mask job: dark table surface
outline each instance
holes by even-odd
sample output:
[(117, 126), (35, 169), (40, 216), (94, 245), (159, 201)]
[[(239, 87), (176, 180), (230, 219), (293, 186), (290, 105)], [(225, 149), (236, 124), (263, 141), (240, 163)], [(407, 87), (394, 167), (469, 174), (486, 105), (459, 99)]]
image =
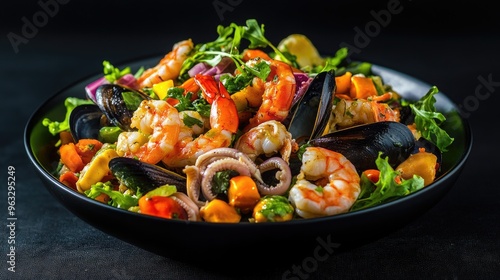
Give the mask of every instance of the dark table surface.
[[(332, 53), (343, 43), (355, 47), (357, 58), (398, 70), (435, 85), (464, 111), (464, 116), (471, 125), (474, 137), (473, 149), (463, 171), (455, 185), (437, 205), (405, 226), (378, 239), (350, 250), (336, 252), (309, 273), (294, 279), (497, 279), (500, 275), (500, 188), (495, 174), (498, 170), (498, 142), (494, 135), (498, 133), (498, 93), (500, 89), (500, 36), (495, 9), (478, 1), (455, 1), (452, 7), (430, 1), (378, 1), (367, 3), (360, 1), (332, 1), (328, 4), (312, 1), (296, 4), (244, 0), (188, 1), (159, 6), (151, 1), (113, 1), (91, 4), (87, 1), (42, 1), (2, 4), (0, 59), (0, 89), (4, 107), (0, 111), (1, 212), (2, 226), (0, 242), (0, 279), (231, 279), (281, 279), (294, 264), (274, 266), (272, 262), (248, 264), (248, 269), (237, 275), (221, 265), (210, 268), (177, 261), (159, 256), (121, 241), (92, 227), (69, 212), (45, 189), (30, 163), (23, 145), (24, 127), (33, 111), (47, 98), (81, 77), (101, 71), (101, 64), (104, 59), (116, 63), (145, 55), (165, 53), (174, 43), (190, 36), (196, 43), (216, 39), (215, 27), (219, 24), (244, 23), (245, 18), (255, 18), (266, 26), (266, 35), (275, 43), (290, 33), (306, 33), (322, 53)], [(16, 167), (16, 187), (15, 272), (8, 271), (7, 166)], [(37, 25), (30, 30), (27, 22)], [(359, 30), (365, 31), (364, 42)]]

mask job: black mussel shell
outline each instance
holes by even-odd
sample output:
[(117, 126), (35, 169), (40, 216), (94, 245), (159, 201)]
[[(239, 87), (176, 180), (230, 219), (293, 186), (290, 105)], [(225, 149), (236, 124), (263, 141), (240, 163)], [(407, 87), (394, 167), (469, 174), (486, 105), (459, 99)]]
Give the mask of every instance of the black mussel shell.
[(82, 139), (86, 139), (90, 138), (94, 139), (98, 139), (99, 131), (102, 126), (103, 118), (103, 114), (97, 105), (91, 104), (86, 104), (75, 107), (71, 112), (69, 118), (69, 122), (70, 130), (71, 134), (76, 142)]
[(338, 152), (342, 154), (353, 163), (357, 170), (361, 172), (367, 169), (377, 169), (375, 162), (380, 151), (383, 157), (388, 157), (388, 161), (391, 166), (395, 167), (405, 160), (414, 150), (416, 144), (414, 136), (409, 128), (405, 125), (401, 123), (392, 121), (384, 121), (360, 125), (336, 131), (314, 139), (310, 140), (309, 144), (313, 146), (322, 147)]
[(111, 172), (122, 184), (135, 191), (144, 194), (154, 189), (167, 184), (177, 186), (177, 191), (186, 192), (186, 179), (184, 176), (161, 167), (157, 165), (145, 163), (136, 159), (124, 157), (115, 157), (109, 163), (109, 167)]
[(400, 122), (408, 125), (414, 123), (414, 117), (415, 117), (412, 111), (410, 106), (402, 106), (400, 109)]
[(294, 139), (300, 144), (312, 138), (316, 138), (322, 134), (326, 127), (331, 113), (333, 102), (333, 93), (335, 89), (335, 75), (333, 70), (319, 73), (310, 84), (307, 90), (301, 99), (292, 109), (293, 115), (289, 125), (288, 124), (288, 129)]
[(136, 108), (129, 108), (124, 100), (123, 93), (130, 93), (134, 99), (141, 100), (150, 99), (147, 95), (134, 89), (122, 85), (112, 84), (105, 84), (98, 87), (96, 91), (96, 103), (109, 120), (116, 126), (120, 127), (123, 131), (131, 131), (130, 125), (131, 123), (131, 119)]

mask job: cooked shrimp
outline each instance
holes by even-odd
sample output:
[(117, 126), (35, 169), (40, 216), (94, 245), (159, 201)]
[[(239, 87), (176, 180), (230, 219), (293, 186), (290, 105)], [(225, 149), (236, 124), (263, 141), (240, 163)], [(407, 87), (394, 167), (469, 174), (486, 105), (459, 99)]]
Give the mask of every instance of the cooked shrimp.
[(245, 61), (247, 61), (259, 59), (263, 59), (268, 61), (272, 59), (270, 56), (263, 51), (259, 49), (245, 49), (242, 55), (242, 59)]
[(148, 163), (155, 164), (161, 161), (166, 155), (172, 151), (179, 137), (181, 122), (178, 111), (164, 100), (144, 100), (136, 111), (135, 111), (131, 120), (131, 128), (138, 128), (138, 131), (128, 132), (122, 132), (119, 136), (117, 143), (117, 152), (119, 156), (136, 157), (140, 160)]
[(216, 80), (212, 77), (210, 78), (200, 78), (201, 89), (204, 91), (209, 88), (213, 91), (209, 93), (203, 91), (203, 95), (211, 101), (210, 125), (210, 129), (196, 138), (188, 136), (181, 139), (176, 143), (172, 152), (165, 156), (161, 161), (170, 167), (184, 167), (187, 165), (193, 165), (198, 157), (206, 152), (216, 148), (227, 147), (231, 144), (233, 134), (238, 130), (238, 120), (236, 106), (220, 81), (217, 86)]
[(216, 129), (214, 128), (196, 138), (190, 137), (185, 137), (177, 142), (172, 152), (165, 156), (162, 160), (163, 163), (170, 167), (184, 167), (187, 165), (193, 165), (199, 156), (213, 149), (223, 147), (227, 147), (230, 145), (232, 138), (232, 133), (227, 130)]
[(363, 99), (350, 100), (340, 99), (333, 110), (331, 119), (329, 123), (329, 132), (342, 128), (344, 128), (360, 124), (364, 124), (382, 121), (399, 121), (399, 113), (397, 110), (393, 110), (387, 103), (380, 102)]
[(187, 39), (174, 44), (173, 49), (163, 57), (157, 65), (144, 71), (142, 75), (137, 79), (137, 83), (139, 84), (140, 88), (150, 87), (154, 84), (171, 79), (177, 78), (180, 73), (182, 65), (185, 60), (188, 56), (191, 51), (194, 47), (194, 45), (191, 39)]
[[(285, 63), (265, 56), (263, 57), (258, 56), (251, 61), (256, 64), (260, 59), (264, 59), (270, 65), (271, 71), (264, 85), (264, 91), (262, 95), (262, 102), (255, 116), (254, 116), (249, 120), (249, 124), (245, 129), (246, 132), (251, 128), (269, 120), (274, 120), (281, 121), (285, 119), (289, 112), (296, 89), (296, 80), (291, 66)], [(263, 52), (248, 53), (247, 51), (245, 59), (250, 59), (252, 56), (259, 55)]]
[(290, 155), (295, 144), (290, 133), (282, 123), (274, 120), (270, 120), (252, 128), (241, 136), (233, 146), (238, 150), (244, 153), (254, 161), (259, 155), (265, 154), (267, 156), (271, 156), (278, 152), (280, 153), (283, 159), (288, 163)]
[(301, 171), (298, 176), (295, 185), (293, 185), (289, 193), (289, 200), (295, 208), (298, 215), (304, 218), (309, 218), (334, 215), (347, 212), (356, 200), (360, 192), (360, 178), (353, 164), (341, 154), (330, 150), (318, 147), (308, 147), (303, 155)]
[(179, 116), (181, 120), (181, 124), (179, 136), (178, 141), (187, 137), (191, 137), (202, 134), (205, 130), (205, 127), (208, 126), (208, 121), (203, 117), (196, 111), (189, 111), (188, 110), (179, 112)]

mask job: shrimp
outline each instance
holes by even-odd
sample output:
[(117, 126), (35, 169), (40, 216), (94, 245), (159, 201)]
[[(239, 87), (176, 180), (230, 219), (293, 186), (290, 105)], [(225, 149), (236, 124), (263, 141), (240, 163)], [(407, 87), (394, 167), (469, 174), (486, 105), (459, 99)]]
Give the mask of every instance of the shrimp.
[(135, 111), (131, 120), (131, 127), (139, 129), (137, 131), (123, 132), (119, 135), (116, 149), (119, 156), (136, 157), (142, 161), (153, 164), (157, 163), (173, 150), (179, 136), (181, 125), (181, 119), (177, 110), (164, 100), (143, 100), (140, 105), (139, 108)]
[(166, 165), (173, 168), (178, 167), (183, 167), (194, 164), (199, 156), (213, 149), (223, 147), (227, 147), (230, 145), (232, 138), (232, 133), (227, 130), (216, 129), (214, 128), (196, 138), (190, 137), (186, 137), (178, 141), (175, 146), (173, 151), (163, 158), (162, 162)]
[(289, 200), (295, 208), (298, 215), (304, 218), (309, 218), (334, 215), (347, 212), (359, 196), (360, 190), (360, 178), (353, 164), (341, 154), (324, 148), (316, 147), (308, 147), (303, 155), (301, 169), (296, 182), (289, 191)]
[(206, 126), (208, 126), (208, 121), (203, 117), (196, 111), (185, 110), (185, 111), (178, 112), (181, 120), (181, 126), (178, 140), (184, 139), (184, 138), (202, 134), (204, 131)]
[(171, 79), (175, 79), (180, 73), (182, 65), (194, 47), (194, 45), (191, 39), (187, 39), (174, 44), (173, 49), (162, 58), (157, 65), (144, 71), (142, 75), (136, 80), (140, 88), (148, 87), (152, 87), (154, 84)]
[(349, 127), (354, 125), (372, 123), (382, 121), (399, 121), (399, 113), (397, 110), (393, 110), (387, 103), (385, 103), (363, 99), (350, 100), (340, 99), (333, 110), (329, 125), (328, 131), (332, 132), (337, 129)]
[(177, 141), (172, 152), (165, 156), (161, 161), (169, 167), (184, 167), (187, 165), (193, 165), (198, 157), (206, 152), (216, 148), (227, 147), (231, 144), (233, 134), (237, 131), (239, 123), (235, 104), (220, 81), (218, 86), (213, 76), (197, 76), (197, 81), (203, 91), (203, 95), (211, 105), (210, 122), (210, 129), (196, 138), (192, 136), (187, 136)]
[(244, 55), (245, 59), (249, 59), (254, 56), (258, 56), (252, 60), (255, 63), (262, 59), (270, 64), (271, 71), (264, 85), (264, 91), (262, 95), (262, 102), (255, 116), (250, 118), (248, 126), (243, 130), (247, 131), (251, 128), (256, 126), (264, 122), (271, 120), (283, 121), (288, 115), (296, 89), (296, 82), (292, 67), (289, 64), (270, 58), (261, 51), (257, 51), (251, 52), (247, 51)]
[(292, 139), (292, 135), (282, 123), (274, 120), (270, 120), (262, 123), (240, 136), (234, 146), (238, 150), (246, 154), (250, 158), (255, 161), (255, 160), (259, 155), (264, 154), (267, 156), (271, 156), (279, 151), (283, 159), (288, 163), (292, 150), (296, 145), (295, 141)]

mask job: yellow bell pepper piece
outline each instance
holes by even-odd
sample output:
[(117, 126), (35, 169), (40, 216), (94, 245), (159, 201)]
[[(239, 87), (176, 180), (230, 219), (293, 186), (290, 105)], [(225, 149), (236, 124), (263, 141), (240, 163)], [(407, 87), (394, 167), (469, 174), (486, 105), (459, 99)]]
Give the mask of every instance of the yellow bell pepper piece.
[(81, 172), (81, 174), (77, 182), (76, 181), (77, 190), (82, 193), (90, 188), (94, 184), (101, 181), (110, 171), (108, 166), (109, 162), (112, 158), (118, 157), (118, 155), (114, 149), (109, 148), (101, 152), (98, 152), (94, 158), (87, 164)]
[(174, 86), (174, 84), (173, 80), (169, 80), (154, 84), (152, 88), (155, 94), (162, 100), (167, 96), (168, 89)]
[(219, 199), (214, 199), (205, 205), (200, 208), (200, 215), (203, 220), (208, 222), (217, 223), (236, 223), (240, 222), (241, 218), (240, 214), (236, 210), (236, 209), (224, 201)]

